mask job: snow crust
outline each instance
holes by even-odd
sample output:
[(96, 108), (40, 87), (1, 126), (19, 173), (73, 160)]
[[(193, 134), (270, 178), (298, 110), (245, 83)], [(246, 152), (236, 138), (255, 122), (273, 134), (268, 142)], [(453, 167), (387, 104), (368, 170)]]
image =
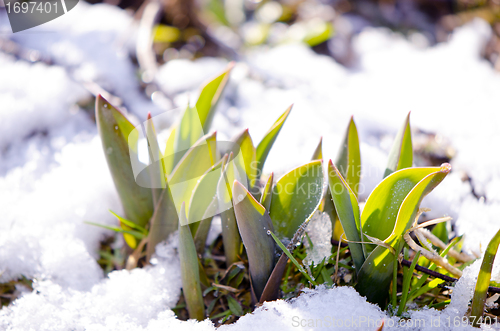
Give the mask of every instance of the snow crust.
[[(10, 37), (22, 46), (48, 54), (56, 60), (55, 65), (29, 63), (0, 52), (0, 281), (5, 282), (23, 276), (36, 279), (33, 293), (26, 293), (11, 305), (0, 310), (0, 329), (9, 330), (214, 330), (211, 322), (178, 321), (171, 309), (177, 302), (181, 288), (175, 236), (159, 246), (155, 265), (144, 269), (115, 271), (105, 278), (97, 263), (99, 242), (111, 232), (82, 223), (86, 221), (117, 224), (108, 209), (121, 213), (121, 207), (108, 171), (96, 129), (85, 110), (74, 105), (91, 97), (84, 83), (93, 80), (122, 99), (126, 109), (144, 119), (146, 111), (159, 112), (158, 106), (143, 96), (121, 37), (135, 32), (130, 15), (111, 6), (80, 3), (73, 11), (33, 32), (22, 32)], [(356, 38), (354, 45), (358, 55), (358, 68), (349, 70), (301, 45), (286, 45), (271, 49), (254, 50), (234, 68), (226, 95), (214, 120), (214, 126), (222, 137), (229, 137), (248, 126), (254, 142), (258, 142), (279, 115), (293, 102), (294, 108), (269, 156), (265, 171), (282, 172), (309, 159), (322, 135), (325, 159), (335, 158), (350, 116), (354, 116), (360, 134), (363, 169), (361, 200), (365, 199), (382, 177), (392, 140), (410, 109), (412, 126), (450, 141), (457, 154), (452, 161), (453, 172), (421, 205), (431, 208), (430, 218), (449, 214), (455, 218), (459, 234), (466, 233), (466, 247), (478, 254), (497, 230), (500, 207), (500, 160), (492, 149), (500, 143), (498, 101), (500, 77), (479, 54), (491, 31), (485, 22), (475, 21), (455, 32), (449, 42), (428, 48), (413, 45), (399, 35), (383, 29), (365, 28)], [(221, 330), (252, 330), (256, 329), (303, 330), (326, 326), (327, 319), (343, 322), (363, 317), (376, 323), (385, 320), (387, 330), (436, 330), (431, 322), (439, 320), (441, 330), (452, 330), (445, 322), (465, 315), (480, 265), (479, 261), (466, 269), (454, 290), (451, 303), (443, 312), (430, 309), (411, 312), (413, 320), (424, 319), (425, 327), (402, 325), (347, 287), (310, 289), (294, 300), (268, 303)], [(180, 106), (189, 98), (195, 98), (199, 83), (224, 68), (227, 62), (221, 59), (202, 59), (197, 61), (175, 60), (160, 68), (157, 79), (167, 95), (173, 95), (173, 106)], [(344, 325), (338, 329), (376, 329), (370, 325)], [(5, 12), (0, 10), (0, 31), (7, 31)], [(472, 182), (461, 180), (465, 172)], [(48, 32), (40, 39), (40, 32)]]
[[(328, 214), (317, 211), (312, 217), (306, 229), (309, 239), (304, 241), (307, 253), (306, 259), (306, 263), (310, 265), (313, 261), (314, 265), (319, 265), (326, 257), (327, 261), (331, 254), (332, 250), (331, 237), (332, 239), (332, 223)], [(309, 242), (310, 239), (312, 246), (312, 248)]]

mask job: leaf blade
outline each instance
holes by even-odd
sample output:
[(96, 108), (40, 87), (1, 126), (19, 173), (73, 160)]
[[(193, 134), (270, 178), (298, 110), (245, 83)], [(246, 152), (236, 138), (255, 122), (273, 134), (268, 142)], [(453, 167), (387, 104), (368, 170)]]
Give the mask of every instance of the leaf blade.
[(274, 267), (274, 260), (275, 244), (273, 239), (269, 236), (267, 231), (273, 231), (271, 220), (265, 208), (257, 202), (241, 183), (235, 181), (233, 185), (233, 192), (234, 210), (239, 231), (248, 256), (250, 273), (253, 287), (258, 301), (270, 276)]
[(96, 100), (96, 120), (99, 133), (106, 158), (113, 180), (123, 206), (126, 218), (143, 227), (148, 223), (153, 213), (153, 201), (151, 189), (139, 186), (136, 181), (132, 168), (130, 150), (134, 153), (132, 157), (136, 158), (137, 147), (135, 137), (129, 135), (134, 133), (134, 126), (127, 120), (125, 116), (99, 95)]
[(149, 262), (156, 248), (157, 244), (165, 240), (178, 229), (178, 225), (179, 219), (169, 187), (167, 186), (162, 192), (160, 196), (153, 215), (151, 219), (151, 223), (148, 238), (148, 242), (146, 248), (146, 261)]
[[(241, 166), (244, 169), (248, 179), (250, 187), (253, 187), (257, 178), (257, 168), (255, 167), (256, 157), (256, 149), (251, 138), (249, 134), (248, 129), (247, 129), (232, 139), (235, 143), (234, 149), (233, 147), (232, 151), (236, 159), (243, 163)], [(241, 152), (241, 156), (239, 155)]]
[[(440, 170), (440, 167), (427, 167), (425, 168), (409, 168), (398, 171), (385, 178), (375, 188), (369, 196), (366, 202), (361, 215), (361, 222), (362, 232), (384, 241), (391, 235), (397, 220), (397, 212), (408, 194), (420, 181), (430, 174)], [(368, 253), (374, 248), (371, 244), (366, 247)]]
[(201, 288), (199, 273), (199, 264), (195, 246), (191, 232), (188, 225), (180, 225), (187, 223), (184, 203), (181, 207), (179, 227), (179, 246), (178, 250), (181, 263), (181, 272), (183, 291), (190, 319), (196, 319), (200, 321), (205, 318), (205, 310)]
[(306, 220), (310, 218), (319, 207), (323, 193), (323, 184), (324, 178), (322, 160), (316, 160), (305, 164), (294, 169), (282, 176), (273, 187), (272, 196), (272, 202), (269, 213), (271, 217), (276, 234), (280, 237), (292, 238), (300, 225)]
[[(388, 288), (390, 284), (393, 272), (395, 256), (387, 249), (381, 246), (377, 246), (369, 255), (358, 274), (358, 283), (356, 288), (361, 295), (365, 295), (370, 302), (376, 303), (385, 308), (388, 297)], [(436, 187), (447, 175), (451, 171), (451, 166), (445, 163), (439, 168), (434, 168), (435, 171), (430, 173), (417, 183), (406, 196), (398, 209), (396, 223), (390, 236), (384, 241), (393, 247), (397, 255), (402, 250), (404, 243), (402, 236), (409, 229), (413, 223), (417, 214), (422, 199)], [(400, 172), (416, 169), (418, 168), (402, 169)], [(398, 173), (394, 173), (393, 176)]]
[(413, 162), (413, 153), (411, 132), (410, 121), (410, 114), (409, 112), (403, 125), (398, 132), (396, 136), (390, 152), (389, 154), (388, 163), (384, 174), (384, 178), (396, 171), (402, 169), (411, 167)]
[(476, 319), (473, 322), (474, 326), (480, 326), (480, 317), (482, 317), (484, 313), (484, 308), (491, 277), (492, 270), (494, 261), (500, 244), (500, 229), (493, 237), (490, 241), (487, 247), (480, 270), (476, 284), (473, 298), (472, 302), (471, 313), (471, 318), (473, 315)]
[(218, 162), (217, 155), (216, 131), (214, 133), (206, 135), (196, 142), (182, 158), (176, 166), (169, 177), (168, 182), (177, 210), (180, 210), (180, 206), (183, 202), (186, 203), (186, 208), (189, 212), (189, 206), (193, 190), (196, 186), (200, 177)]
[(263, 167), (269, 153), (283, 125), (288, 117), (293, 105), (291, 105), (276, 121), (266, 134), (257, 147), (256, 152), (257, 170), (258, 168), (257, 175), (259, 178), (262, 173)]
[(267, 180), (266, 185), (264, 186), (260, 200), (260, 202), (265, 208), (265, 209), (269, 211), (272, 201), (272, 192), (274, 176), (274, 172), (273, 174), (272, 172)]
[(357, 129), (353, 117), (351, 117), (344, 138), (343, 143), (336, 160), (335, 165), (340, 173), (356, 196), (358, 198), (358, 189), (360, 180), (361, 168), (361, 164), (359, 140)]
[(210, 128), (215, 112), (215, 108), (227, 84), (229, 77), (231, 71), (234, 66), (234, 62), (231, 62), (223, 73), (206, 83), (202, 89), (199, 97), (196, 103), (196, 107), (202, 127), (204, 132), (208, 132)]
[(322, 138), (321, 136), (319, 143), (316, 148), (312, 156), (311, 160), (314, 160), (323, 159), (322, 148)]
[(342, 176), (340, 172), (333, 164), (331, 159), (328, 165), (328, 173), (330, 190), (336, 213), (340, 221), (345, 232), (346, 238), (349, 242), (348, 243), (356, 270), (356, 272), (359, 272), (365, 260), (362, 244), (358, 243), (361, 241), (360, 232), (360, 219), (358, 202), (354, 193), (351, 189), (346, 181)]

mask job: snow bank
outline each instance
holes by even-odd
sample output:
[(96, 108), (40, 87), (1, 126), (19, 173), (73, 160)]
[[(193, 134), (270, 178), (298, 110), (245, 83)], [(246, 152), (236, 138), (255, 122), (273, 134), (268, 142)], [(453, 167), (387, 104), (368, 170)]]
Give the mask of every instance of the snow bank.
[[(122, 11), (107, 5), (90, 6), (82, 2), (64, 17), (39, 28), (43, 31), (57, 31), (41, 38), (39, 33), (23, 32), (10, 37), (23, 46), (48, 54), (57, 62), (54, 66), (26, 63), (0, 53), (0, 202), (0, 281), (6, 281), (23, 275), (36, 278), (34, 293), (26, 293), (11, 305), (0, 310), (0, 328), (7, 330), (27, 329), (48, 330), (214, 330), (209, 320), (200, 323), (178, 321), (171, 310), (180, 296), (180, 280), (175, 238), (161, 245), (155, 265), (141, 270), (114, 271), (105, 279), (96, 262), (100, 240), (110, 232), (82, 223), (86, 221), (116, 224), (108, 210), (122, 211), (108, 171), (94, 125), (84, 110), (73, 105), (90, 97), (83, 84), (92, 80), (120, 97), (128, 109), (142, 118), (149, 109), (154, 113), (159, 109), (140, 93), (133, 66), (124, 54), (120, 36), (133, 32), (131, 18)], [(483, 248), (498, 227), (500, 162), (489, 150), (499, 141), (497, 101), (500, 77), (480, 56), (481, 48), (491, 31), (484, 22), (476, 21), (456, 31), (449, 42), (430, 48), (416, 47), (398, 35), (383, 29), (366, 29), (354, 40), (359, 62), (356, 70), (348, 70), (300, 45), (288, 45), (268, 50), (256, 50), (234, 68), (230, 85), (213, 124), (224, 138), (248, 126), (254, 140), (258, 142), (276, 118), (293, 102), (294, 108), (268, 159), (265, 170), (282, 172), (309, 159), (322, 135), (325, 157), (334, 158), (350, 116), (354, 114), (362, 143), (364, 199), (381, 178), (392, 139), (410, 109), (413, 127), (438, 134), (452, 143), (457, 155), (452, 161), (453, 172), (422, 206), (433, 208), (432, 217), (448, 213), (455, 217), (459, 232), (467, 234), (467, 247), (477, 251), (480, 243)], [(376, 323), (384, 319), (389, 327), (392, 320), (395, 329), (423, 329), (416, 326), (401, 325), (347, 287), (329, 289), (322, 286), (288, 302), (281, 300), (267, 304), (222, 330), (279, 329), (288, 330), (313, 329), (309, 322), (345, 321), (364, 316)], [(180, 106), (186, 99), (195, 97), (197, 84), (225, 66), (226, 60), (202, 59), (194, 62), (175, 60), (160, 68), (157, 78), (165, 92), (174, 96), (174, 104)], [(450, 306), (442, 312), (431, 310), (412, 312), (412, 318), (425, 320), (427, 330), (437, 317), (441, 323), (465, 313), (479, 265), (476, 261), (457, 284)], [(471, 178), (471, 183), (462, 181), (462, 171)], [(364, 330), (372, 327), (365, 324), (352, 329)], [(0, 11), (0, 22), (5, 22), (5, 13)], [(476, 199), (471, 189), (486, 199)], [(442, 323), (440, 330), (452, 329)]]

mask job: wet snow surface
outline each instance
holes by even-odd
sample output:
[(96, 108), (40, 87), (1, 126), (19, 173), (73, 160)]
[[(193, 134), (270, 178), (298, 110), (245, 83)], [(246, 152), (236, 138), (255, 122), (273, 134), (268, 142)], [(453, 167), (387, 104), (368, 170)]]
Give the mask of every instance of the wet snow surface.
[[(84, 83), (94, 82), (120, 98), (129, 112), (144, 120), (148, 111), (158, 114), (164, 109), (183, 105), (189, 97), (195, 97), (199, 83), (226, 67), (226, 60), (206, 58), (195, 61), (175, 60), (161, 67), (156, 78), (166, 94), (174, 96), (173, 103), (154, 104), (140, 92), (134, 68), (127, 55), (126, 37), (134, 34), (135, 29), (127, 13), (106, 5), (91, 6), (81, 2), (67, 15), (33, 30), (10, 36), (5, 12), (0, 12), (0, 33), (25, 47), (50, 56), (56, 64), (31, 63), (0, 52), (0, 281), (5, 282), (23, 275), (35, 279), (33, 293), (26, 293), (11, 305), (0, 310), (0, 330), (213, 330), (211, 322), (179, 322), (169, 308), (175, 306), (180, 294), (179, 264), (175, 237), (160, 246), (155, 265), (144, 269), (112, 272), (106, 279), (96, 262), (100, 241), (111, 232), (82, 223), (86, 221), (116, 224), (108, 209), (122, 211), (108, 171), (95, 126), (86, 111), (76, 106), (91, 97)], [(229, 137), (248, 126), (255, 142), (259, 140), (279, 115), (293, 102), (294, 108), (269, 157), (265, 170), (280, 173), (309, 159), (322, 135), (325, 158), (335, 157), (350, 116), (354, 116), (360, 134), (363, 170), (361, 199), (365, 199), (381, 178), (393, 137), (409, 111), (413, 128), (437, 134), (437, 139), (449, 141), (456, 154), (451, 163), (454, 171), (421, 205), (433, 209), (426, 217), (452, 215), (460, 234), (466, 233), (466, 248), (479, 253), (499, 226), (500, 204), (500, 159), (497, 155), (500, 139), (498, 101), (500, 77), (479, 55), (490, 33), (485, 22), (476, 21), (456, 31), (447, 43), (423, 49), (384, 29), (365, 28), (355, 41), (359, 66), (350, 70), (300, 45), (289, 45), (269, 50), (256, 50), (246, 55), (246, 60), (236, 64), (227, 92), (213, 123), (221, 138)], [(287, 330), (325, 328), (334, 325), (342, 329), (372, 330), (384, 318), (388, 329), (452, 329), (455, 321), (466, 313), (480, 261), (468, 268), (456, 286), (449, 307), (440, 313), (432, 309), (412, 312), (413, 321), (421, 323), (401, 325), (348, 287), (310, 290), (294, 300), (269, 303), (221, 330)], [(465, 173), (472, 181), (462, 181)]]

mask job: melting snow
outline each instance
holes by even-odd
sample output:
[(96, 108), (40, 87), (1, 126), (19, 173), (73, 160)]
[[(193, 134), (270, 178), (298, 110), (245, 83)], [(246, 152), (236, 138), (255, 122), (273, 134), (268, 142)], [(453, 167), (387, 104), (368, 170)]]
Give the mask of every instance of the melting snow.
[(311, 248), (308, 240), (303, 240), (307, 250), (306, 264), (311, 264), (313, 261), (315, 265), (319, 265), (326, 257), (327, 261), (331, 254), (332, 248), (331, 240), (332, 236), (332, 223), (328, 214), (316, 211), (309, 222), (306, 231), (312, 244)]

